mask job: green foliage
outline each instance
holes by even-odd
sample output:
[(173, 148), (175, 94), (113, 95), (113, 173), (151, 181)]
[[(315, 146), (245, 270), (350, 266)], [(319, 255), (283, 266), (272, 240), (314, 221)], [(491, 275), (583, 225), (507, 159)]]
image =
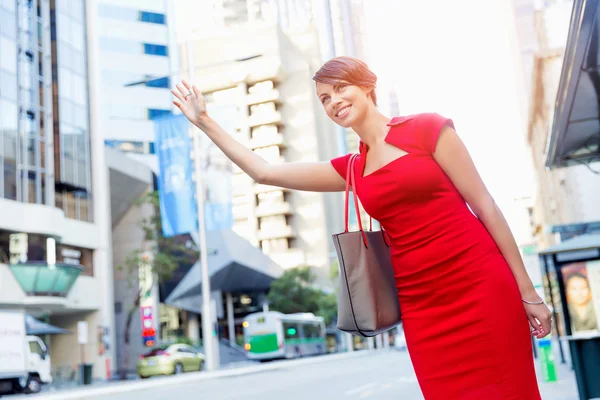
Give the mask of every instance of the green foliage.
[(309, 267), (299, 267), (288, 270), (279, 278), (273, 282), (268, 294), (268, 299), (270, 308), (285, 314), (307, 312), (324, 317), (326, 325), (332, 324), (337, 314), (337, 300), (335, 294), (326, 294), (321, 290), (313, 286), (315, 280), (315, 276)]
[(327, 326), (331, 325), (335, 321), (337, 317), (337, 298), (336, 294), (332, 293), (327, 293), (329, 294), (322, 293), (318, 301), (318, 310), (315, 314), (323, 317)]

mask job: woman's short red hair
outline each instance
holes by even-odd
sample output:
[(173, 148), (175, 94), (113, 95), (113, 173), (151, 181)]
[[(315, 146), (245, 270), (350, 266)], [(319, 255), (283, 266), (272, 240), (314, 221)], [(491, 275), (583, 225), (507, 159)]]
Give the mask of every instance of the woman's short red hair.
[(370, 70), (366, 63), (353, 57), (342, 56), (331, 59), (327, 62), (318, 70), (313, 78), (314, 81), (326, 84), (339, 84), (343, 82), (351, 85), (360, 86), (371, 90), (370, 95), (375, 105), (377, 105), (377, 100), (375, 90), (377, 80), (377, 76)]

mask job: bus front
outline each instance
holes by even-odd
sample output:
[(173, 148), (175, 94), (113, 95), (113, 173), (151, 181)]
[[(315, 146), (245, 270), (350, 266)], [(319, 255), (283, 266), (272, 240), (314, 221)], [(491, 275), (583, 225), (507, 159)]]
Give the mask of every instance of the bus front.
[(283, 336), (282, 325), (280, 317), (269, 312), (270, 313), (261, 313), (251, 314), (246, 317), (243, 322), (244, 339), (245, 341), (244, 348), (249, 359), (263, 360), (280, 358), (284, 356)]

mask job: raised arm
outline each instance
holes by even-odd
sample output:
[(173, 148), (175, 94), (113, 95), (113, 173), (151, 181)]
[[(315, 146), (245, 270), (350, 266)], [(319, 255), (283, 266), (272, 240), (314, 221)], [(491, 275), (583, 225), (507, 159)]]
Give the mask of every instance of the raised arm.
[(204, 132), (223, 152), (229, 159), (258, 183), (299, 190), (325, 192), (342, 191), (346, 188), (344, 181), (329, 162), (269, 164), (262, 158), (236, 140), (226, 132), (207, 114), (205, 100), (198, 88), (183, 81), (171, 92), (179, 99), (172, 101), (191, 122)]

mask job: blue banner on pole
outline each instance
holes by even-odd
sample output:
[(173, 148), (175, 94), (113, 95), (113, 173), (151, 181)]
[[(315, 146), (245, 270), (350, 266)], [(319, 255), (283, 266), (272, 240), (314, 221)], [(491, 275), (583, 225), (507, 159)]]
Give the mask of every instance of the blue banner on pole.
[(165, 116), (154, 120), (156, 131), (156, 141), (159, 164), (158, 191), (159, 189), (160, 209), (163, 234), (166, 237), (197, 231), (198, 227), (197, 212), (197, 207), (194, 196), (195, 186), (192, 178), (194, 170), (191, 158), (191, 140), (189, 134), (189, 123), (183, 114)]

